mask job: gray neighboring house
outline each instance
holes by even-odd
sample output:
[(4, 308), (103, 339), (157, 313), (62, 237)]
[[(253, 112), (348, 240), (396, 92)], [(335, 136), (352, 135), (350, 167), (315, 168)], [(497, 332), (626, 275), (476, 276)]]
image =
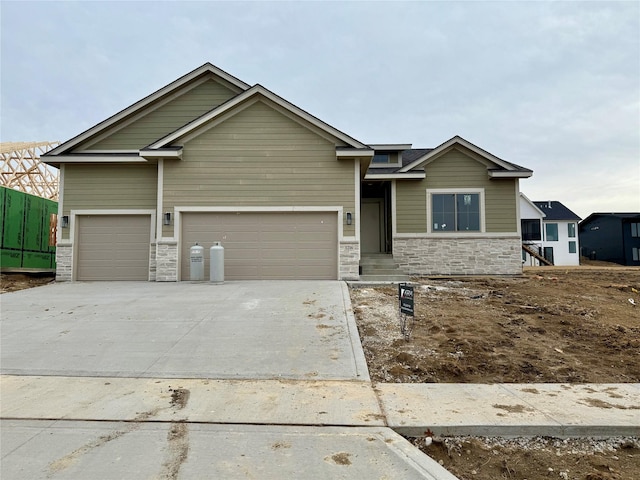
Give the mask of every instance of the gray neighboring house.
[(517, 274), (521, 272), (519, 198), (519, 179), (531, 177), (533, 171), (502, 159), (456, 135), (435, 148), (413, 149), (411, 144), (374, 144), (362, 142), (326, 123), (260, 85), (249, 85), (208, 62), (43, 155), (42, 160), (61, 169), (59, 212), (61, 218), (57, 248), (57, 280), (128, 280), (177, 281), (189, 279), (189, 249), (197, 242), (206, 248), (219, 241), (225, 247), (225, 275), (227, 279), (359, 279), (361, 261), (365, 256), (389, 256), (405, 274)]

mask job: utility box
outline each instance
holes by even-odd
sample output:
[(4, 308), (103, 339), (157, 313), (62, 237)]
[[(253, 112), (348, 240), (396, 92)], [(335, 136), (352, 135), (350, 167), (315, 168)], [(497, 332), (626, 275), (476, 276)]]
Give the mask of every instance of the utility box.
[(190, 248), (190, 281), (204, 281), (204, 248), (196, 243), (193, 247)]
[(224, 249), (220, 242), (214, 242), (213, 246), (210, 249), (210, 281), (213, 283), (224, 283)]

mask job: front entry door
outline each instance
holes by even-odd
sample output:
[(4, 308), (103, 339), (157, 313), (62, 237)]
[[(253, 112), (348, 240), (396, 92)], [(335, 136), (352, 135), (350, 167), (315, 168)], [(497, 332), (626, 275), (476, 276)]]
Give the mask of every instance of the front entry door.
[(363, 199), (361, 207), (361, 245), (362, 253), (378, 253), (382, 252), (382, 211), (383, 199)]

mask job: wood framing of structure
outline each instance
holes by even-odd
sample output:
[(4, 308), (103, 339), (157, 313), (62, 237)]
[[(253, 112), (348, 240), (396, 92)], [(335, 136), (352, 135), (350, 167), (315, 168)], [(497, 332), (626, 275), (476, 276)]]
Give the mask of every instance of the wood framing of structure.
[(59, 145), (59, 141), (51, 142), (6, 142), (0, 143), (0, 157), (2, 161), (0, 171), (0, 185), (41, 197), (57, 201), (59, 186), (59, 170), (40, 161), (40, 156)]

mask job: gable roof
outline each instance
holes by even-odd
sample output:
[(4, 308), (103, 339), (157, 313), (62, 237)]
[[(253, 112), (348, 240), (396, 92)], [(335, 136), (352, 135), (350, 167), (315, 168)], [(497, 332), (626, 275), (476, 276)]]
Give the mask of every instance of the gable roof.
[(208, 74), (212, 74), (224, 80), (242, 91), (249, 89), (249, 85), (208, 62), (190, 72), (119, 112), (60, 145), (42, 156), (56, 156), (66, 152), (100, 132), (110, 127), (118, 122), (139, 112), (157, 100), (168, 95), (177, 90), (201, 76)]
[(437, 147), (428, 151), (410, 163), (399, 169), (398, 173), (408, 172), (413, 169), (424, 166), (427, 163), (434, 160), (451, 148), (457, 145), (462, 146), (497, 166), (495, 169), (488, 169), (490, 177), (503, 178), (527, 178), (533, 175), (532, 170), (520, 166), (504, 160), (484, 150), (461, 137), (457, 135)]
[(558, 201), (534, 201), (535, 206), (546, 214), (544, 221), (553, 220), (580, 220), (580, 217)]
[(326, 123), (302, 109), (298, 107), (272, 92), (259, 84), (257, 84), (190, 122), (178, 129), (153, 143), (143, 149), (146, 151), (159, 149), (167, 147), (173, 142), (193, 132), (211, 121), (232, 110), (237, 106), (254, 97), (260, 96), (267, 99), (332, 136), (341, 140), (353, 148), (370, 150), (368, 146), (339, 130)]

